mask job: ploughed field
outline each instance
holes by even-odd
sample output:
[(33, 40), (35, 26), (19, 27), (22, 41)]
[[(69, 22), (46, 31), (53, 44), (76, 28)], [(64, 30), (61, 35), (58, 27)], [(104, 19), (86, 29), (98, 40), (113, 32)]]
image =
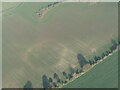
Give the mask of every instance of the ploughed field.
[[(48, 9), (44, 16), (40, 18), (36, 13), (39, 9), (45, 8), (49, 3), (36, 3), (22, 3), (19, 7), (17, 4), (16, 8), (7, 11), (3, 13), (3, 50), (2, 56), (3, 60), (3, 87), (23, 87), (23, 86), (27, 80), (31, 80), (34, 87), (42, 87), (42, 75), (45, 74), (49, 77), (49, 76), (53, 77), (53, 73), (56, 72), (62, 79), (62, 73), (65, 69), (67, 72), (69, 64), (70, 64), (74, 67), (78, 66), (77, 53), (81, 53), (88, 59), (93, 58), (93, 56), (99, 54), (106, 49), (111, 45), (111, 38), (117, 39), (117, 18), (118, 13), (117, 7), (117, 3), (98, 3), (94, 4), (88, 3), (61, 3), (55, 6)], [(3, 7), (7, 8), (6, 3), (3, 3)]]
[(74, 81), (70, 83), (63, 87), (66, 88), (77, 88), (75, 87), (80, 88), (118, 88), (118, 52), (115, 52), (114, 54), (103, 61), (95, 67), (88, 72), (86, 73), (85, 74)]

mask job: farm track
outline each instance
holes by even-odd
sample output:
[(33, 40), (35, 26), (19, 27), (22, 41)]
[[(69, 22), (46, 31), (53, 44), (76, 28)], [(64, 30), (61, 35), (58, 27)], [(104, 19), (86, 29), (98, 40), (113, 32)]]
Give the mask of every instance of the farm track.
[(97, 62), (96, 64), (92, 65), (93, 66), (89, 68), (89, 69), (82, 73), (77, 75), (74, 77), (73, 78), (73, 79), (69, 81), (69, 82), (65, 84), (58, 88), (61, 88), (66, 85), (70, 83), (78, 78), (80, 78), (80, 77), (88, 72), (93, 69), (96, 65), (101, 63), (101, 62), (105, 60), (116, 52), (118, 51), (119, 45), (118, 47), (115, 51), (114, 50), (112, 54), (110, 54)]
[(23, 2), (21, 3), (16, 6), (6, 9), (1, 11), (0, 13), (4, 13), (11, 10), (15, 9), (23, 5), (24, 3)]

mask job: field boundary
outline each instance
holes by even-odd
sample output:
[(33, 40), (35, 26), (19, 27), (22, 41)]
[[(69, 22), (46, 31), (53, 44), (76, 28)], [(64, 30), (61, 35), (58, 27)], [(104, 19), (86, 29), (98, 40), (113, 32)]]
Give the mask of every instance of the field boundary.
[(71, 78), (73, 79), (68, 82), (69, 83), (64, 84), (60, 87), (58, 88), (64, 88), (62, 87), (70, 83), (78, 78), (79, 78), (83, 75), (84, 75), (91, 70), (98, 64), (99, 64), (105, 60), (109, 57), (113, 55), (113, 54), (118, 51), (119, 45), (115, 51), (113, 51), (113, 53), (108, 55), (109, 56), (106, 56), (102, 59), (98, 61), (99, 62), (95, 64), (91, 66), (93, 67), (91, 67), (87, 70), (86, 71), (79, 74), (77, 75), (76, 73), (75, 77)]

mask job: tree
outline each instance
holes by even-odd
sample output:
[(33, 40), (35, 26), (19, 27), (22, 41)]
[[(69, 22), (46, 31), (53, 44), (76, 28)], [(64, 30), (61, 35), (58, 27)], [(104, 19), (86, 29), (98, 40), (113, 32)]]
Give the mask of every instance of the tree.
[(82, 68), (80, 69), (80, 73), (84, 72)]
[[(94, 58), (96, 64), (98, 60), (101, 60), (101, 57), (100, 56), (95, 56)], [(103, 57), (104, 59), (104, 56)]]
[(105, 55), (108, 56), (109, 54), (109, 52), (107, 51), (105, 51)]
[(25, 85), (24, 86), (24, 90), (33, 90), (32, 87), (33, 89), (32, 82), (31, 81), (27, 81)]
[(65, 79), (64, 83), (66, 84), (67, 82)]
[(109, 54), (111, 54), (112, 53), (109, 49)]
[(114, 52), (114, 47), (112, 46), (109, 47), (109, 48), (112, 54), (113, 50)]
[(95, 61), (93, 59), (92, 64), (95, 64)]
[(73, 77), (72, 74), (68, 73), (68, 78), (69, 80)]
[(96, 57), (99, 59), (97, 60), (101, 60), (101, 57), (100, 56)]
[(50, 76), (49, 78), (49, 82), (53, 82), (53, 80)]
[(94, 58), (96, 64), (98, 60), (98, 57), (96, 56)]
[(117, 46), (117, 42), (113, 39), (111, 39), (112, 44)]
[(53, 82), (53, 86), (56, 87), (58, 87), (56, 82)]
[(101, 56), (102, 58), (102, 59), (106, 56), (104, 52), (103, 52)]
[(74, 70), (72, 66), (70, 64), (69, 67), (69, 72), (72, 76), (74, 74)]
[(56, 79), (58, 77), (57, 73), (54, 73), (54, 74), (53, 78)]
[(89, 63), (87, 61), (85, 58), (82, 54), (79, 53), (77, 56), (77, 58), (81, 68), (83, 68), (84, 65)]
[(44, 75), (42, 76), (43, 88), (50, 88), (50, 84), (48, 79), (46, 75)]
[(94, 63), (97, 63), (96, 59), (95, 61), (94, 59)]
[(52, 4), (49, 4), (48, 7), (52, 6)]
[(75, 72), (77, 74), (81, 73), (80, 72), (78, 68), (77, 68)]
[(64, 84), (64, 81), (62, 79), (62, 84)]
[(58, 73), (54, 73), (54, 74), (53, 78), (57, 80), (58, 83), (62, 82), (61, 81), (58, 75), (56, 74)]
[(65, 72), (63, 72), (63, 76), (67, 79), (68, 79), (67, 73)]
[(52, 4), (56, 4), (60, 2), (55, 2)]
[(117, 50), (117, 42), (115, 40), (111, 39), (112, 45), (109, 49), (111, 50), (112, 53), (116, 48)]
[(89, 59), (89, 64), (92, 65), (92, 61), (90, 60)]
[(61, 83), (61, 82), (60, 78), (57, 78), (57, 82), (60, 83)]

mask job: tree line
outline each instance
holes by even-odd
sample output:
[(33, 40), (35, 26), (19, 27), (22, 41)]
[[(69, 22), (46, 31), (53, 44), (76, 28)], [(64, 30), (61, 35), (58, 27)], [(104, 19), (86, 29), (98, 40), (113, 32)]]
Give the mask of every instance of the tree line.
[[(63, 71), (62, 74), (64, 76), (65, 80), (61, 79), (57, 73), (55, 73), (54, 72), (53, 77), (46, 77), (48, 76), (44, 74), (42, 77), (42, 80), (43, 88), (55, 88), (60, 86), (58, 85), (63, 85), (65, 84), (73, 78), (74, 74), (79, 74), (83, 72), (84, 72), (83, 69), (84, 65), (88, 64), (93, 65), (97, 63), (99, 61), (103, 59), (110, 54), (112, 54), (117, 48), (119, 44), (120, 46), (120, 41), (118, 41), (118, 43), (114, 40), (112, 38), (111, 42), (112, 40), (112, 44), (109, 48), (109, 49), (101, 53), (102, 54), (98, 56), (94, 56), (94, 58), (89, 60), (85, 60), (87, 59), (80, 53), (77, 54), (77, 59), (80, 66), (81, 67), (74, 69), (70, 64), (69, 67), (69, 72), (67, 72)], [(27, 88), (33, 88), (32, 82), (31, 81), (27, 81), (24, 86), (25, 90)]]
[(59, 3), (61, 2), (55, 2), (51, 3), (46, 6), (44, 7), (46, 8), (40, 9), (37, 11), (36, 12), (37, 15), (42, 16), (43, 15), (43, 11), (51, 7), (53, 7)]

